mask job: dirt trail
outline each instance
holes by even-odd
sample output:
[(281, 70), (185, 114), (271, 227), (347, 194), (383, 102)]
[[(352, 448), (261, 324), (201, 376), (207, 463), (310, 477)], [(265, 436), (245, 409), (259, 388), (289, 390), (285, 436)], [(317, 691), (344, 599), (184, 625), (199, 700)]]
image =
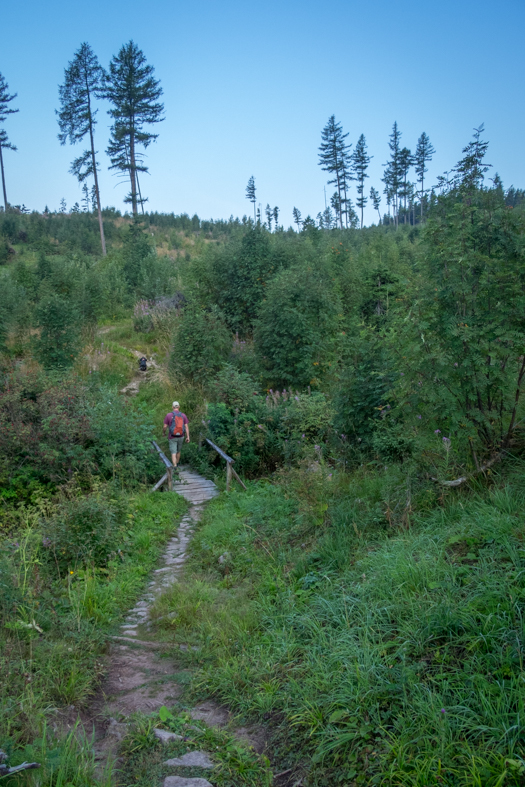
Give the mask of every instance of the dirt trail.
[[(125, 717), (136, 711), (148, 713), (157, 710), (163, 705), (175, 702), (188, 678), (184, 670), (180, 670), (175, 662), (164, 656), (165, 650), (172, 647), (155, 641), (155, 635), (150, 630), (149, 612), (154, 601), (165, 589), (178, 580), (186, 558), (186, 550), (196, 523), (200, 517), (203, 505), (217, 495), (218, 491), (214, 483), (182, 467), (179, 471), (179, 480), (174, 485), (174, 490), (192, 504), (188, 512), (183, 516), (175, 533), (167, 544), (158, 568), (153, 573), (152, 578), (146, 591), (129, 612), (111, 648), (109, 670), (100, 692), (95, 715), (98, 756), (102, 759), (114, 751), (118, 742), (126, 731)], [(180, 643), (181, 650), (187, 645)]]
[[(148, 373), (152, 368), (158, 372), (160, 371), (160, 367), (152, 356), (147, 360), (148, 372), (137, 371), (133, 379), (124, 387), (120, 391), (121, 394), (128, 395), (135, 395), (138, 393), (141, 383), (146, 381)], [(137, 359), (137, 360), (144, 356), (140, 351), (132, 349), (134, 350), (129, 350)]]
[[(188, 545), (205, 504), (219, 493), (212, 482), (185, 468), (179, 468), (179, 480), (174, 485), (174, 490), (190, 502), (190, 510), (182, 518), (176, 532), (167, 544), (159, 566), (154, 571), (147, 590), (130, 611), (111, 647), (109, 670), (91, 714), (90, 721), (95, 726), (96, 736), (95, 746), (97, 758), (102, 768), (110, 757), (115, 758), (119, 742), (127, 732), (127, 717), (136, 711), (151, 713), (166, 705), (174, 705), (190, 678), (190, 671), (179, 666), (174, 658), (165, 656), (168, 649), (173, 654), (173, 646), (157, 641), (149, 617), (151, 607), (155, 600), (167, 587), (180, 580)], [(227, 709), (212, 702), (205, 702), (193, 708), (189, 714), (196, 720), (204, 721), (208, 726), (230, 726), (231, 717)], [(261, 730), (243, 728), (231, 731), (239, 738), (244, 740), (260, 752), (265, 748), (265, 737)], [(169, 776), (164, 787), (214, 787), (206, 779)], [(159, 730), (155, 733), (161, 740), (169, 733)], [(188, 646), (181, 641), (179, 648), (185, 651)], [(206, 751), (196, 753), (206, 758)]]

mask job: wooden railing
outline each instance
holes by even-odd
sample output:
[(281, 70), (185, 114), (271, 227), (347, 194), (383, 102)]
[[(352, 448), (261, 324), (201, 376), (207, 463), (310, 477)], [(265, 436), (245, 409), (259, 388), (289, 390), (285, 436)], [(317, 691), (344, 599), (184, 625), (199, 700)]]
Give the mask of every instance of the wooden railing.
[[(230, 457), (220, 448), (214, 443), (210, 439), (206, 438), (206, 442), (226, 461), (226, 491), (229, 491), (231, 483), (232, 477), (236, 479), (241, 486), (246, 490), (247, 488), (233, 467), (232, 467), (234, 460)], [(152, 445), (156, 450), (161, 460), (166, 468), (166, 472), (163, 476), (151, 490), (156, 491), (166, 483), (169, 491), (173, 491), (173, 466), (171, 462), (162, 451), (157, 443), (152, 440)]]
[(229, 491), (231, 482), (232, 476), (236, 479), (245, 490), (247, 489), (245, 485), (232, 466), (234, 461), (231, 457), (230, 457), (221, 449), (214, 443), (210, 439), (206, 438), (206, 442), (226, 461), (226, 491)]
[(169, 491), (173, 491), (173, 466), (171, 462), (165, 455), (160, 448), (156, 442), (152, 440), (152, 444), (157, 451), (161, 460), (166, 468), (166, 472), (163, 476), (152, 489), (152, 491), (156, 491), (165, 483), (167, 483), (167, 487)]

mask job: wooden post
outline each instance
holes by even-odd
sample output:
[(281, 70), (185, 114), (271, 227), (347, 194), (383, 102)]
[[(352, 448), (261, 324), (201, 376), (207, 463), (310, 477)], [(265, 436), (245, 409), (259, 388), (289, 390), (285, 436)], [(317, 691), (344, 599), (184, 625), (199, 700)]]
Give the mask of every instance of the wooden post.
[(230, 465), (233, 476), (241, 485), (246, 491), (247, 489), (247, 488), (244, 483), (238, 475), (234, 468)]
[(167, 484), (168, 482), (168, 491), (173, 491), (173, 469), (174, 468), (170, 467), (167, 472), (168, 479)]
[(226, 465), (227, 465), (226, 470), (226, 491), (229, 491), (232, 477), (232, 469), (231, 462), (227, 462)]

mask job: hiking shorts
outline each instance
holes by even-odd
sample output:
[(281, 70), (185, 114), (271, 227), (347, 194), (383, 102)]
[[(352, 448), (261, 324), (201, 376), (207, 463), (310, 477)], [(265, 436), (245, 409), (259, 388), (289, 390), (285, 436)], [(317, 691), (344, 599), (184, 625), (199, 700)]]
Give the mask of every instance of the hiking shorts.
[(169, 448), (171, 454), (175, 454), (180, 453), (183, 445), (184, 440), (184, 436), (179, 437), (174, 437), (169, 440)]

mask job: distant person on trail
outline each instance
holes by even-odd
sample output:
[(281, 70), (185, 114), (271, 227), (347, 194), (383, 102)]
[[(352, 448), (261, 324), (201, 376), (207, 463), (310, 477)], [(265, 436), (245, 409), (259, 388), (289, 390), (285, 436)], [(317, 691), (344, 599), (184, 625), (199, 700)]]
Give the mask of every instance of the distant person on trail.
[(147, 371), (147, 361), (146, 357), (142, 356), (139, 360), (139, 367), (140, 371)]
[(174, 401), (172, 406), (173, 410), (165, 416), (163, 427), (163, 436), (168, 428), (169, 445), (173, 466), (176, 468), (180, 461), (181, 450), (184, 440), (184, 433), (186, 436), (186, 442), (190, 443), (189, 424), (187, 416), (179, 410), (179, 402)]

